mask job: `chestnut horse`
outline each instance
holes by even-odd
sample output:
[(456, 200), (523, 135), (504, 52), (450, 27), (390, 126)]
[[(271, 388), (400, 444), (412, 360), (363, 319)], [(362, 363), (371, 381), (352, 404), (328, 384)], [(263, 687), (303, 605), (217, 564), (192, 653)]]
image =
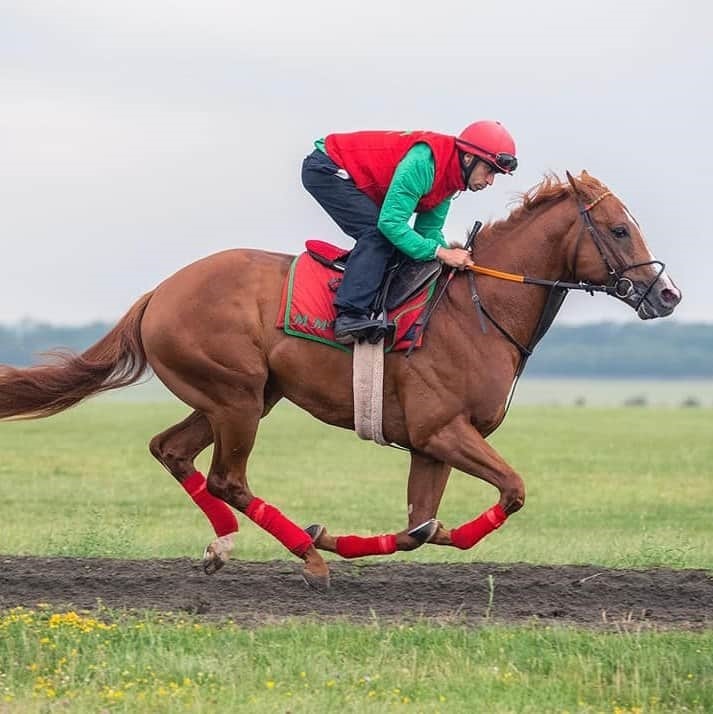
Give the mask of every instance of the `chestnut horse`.
[[(487, 331), (474, 308), (475, 290), (462, 272), (452, 281), (428, 324), (423, 347), (407, 357), (403, 352), (386, 354), (384, 370), (383, 432), (386, 439), (410, 451), (411, 459), (407, 490), (408, 527), (399, 533), (370, 537), (329, 535), (323, 527), (300, 528), (275, 507), (254, 496), (247, 483), (246, 467), (260, 421), (283, 396), (327, 424), (354, 429), (351, 356), (315, 341), (294, 338), (275, 327), (282, 286), (293, 256), (238, 248), (216, 254), (185, 267), (138, 300), (112, 331), (81, 355), (65, 355), (56, 361), (23, 369), (0, 367), (0, 418), (36, 418), (58, 413), (91, 395), (136, 382), (149, 366), (172, 393), (195, 410), (183, 421), (151, 439), (150, 450), (211, 518), (218, 537), (205, 552), (206, 571), (217, 570), (229, 555), (238, 524), (226, 503), (251, 518), (304, 561), (303, 573), (308, 583), (320, 589), (329, 586), (329, 570), (318, 548), (353, 557), (413, 549), (424, 542), (469, 549), (525, 504), (524, 481), (484, 439), (503, 419), (509, 392), (523, 359), (522, 345), (534, 344), (542, 331), (541, 317), (551, 290), (502, 279), (503, 272), (478, 277), (479, 302), (490, 322)], [(508, 218), (484, 227), (472, 252), (476, 265), (550, 281), (588, 281), (635, 308), (642, 320), (670, 315), (682, 295), (649, 251), (638, 225), (620, 200), (596, 179), (584, 172), (563, 182), (550, 175), (528, 193)], [(459, 528), (448, 529), (435, 519), (451, 467), (480, 478), (497, 487), (500, 501), (487, 511)], [(213, 442), (214, 448), (207, 483), (195, 468), (194, 457)]]

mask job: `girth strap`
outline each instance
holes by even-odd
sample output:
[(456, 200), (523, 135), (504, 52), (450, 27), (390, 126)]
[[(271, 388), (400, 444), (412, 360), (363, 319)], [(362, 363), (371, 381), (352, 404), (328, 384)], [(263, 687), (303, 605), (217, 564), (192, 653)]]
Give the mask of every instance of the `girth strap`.
[(376, 344), (371, 344), (366, 340), (360, 343), (355, 342), (353, 352), (353, 382), (355, 431), (361, 439), (372, 440), (381, 445), (389, 445), (383, 435), (383, 388), (384, 366), (384, 343), (383, 339)]

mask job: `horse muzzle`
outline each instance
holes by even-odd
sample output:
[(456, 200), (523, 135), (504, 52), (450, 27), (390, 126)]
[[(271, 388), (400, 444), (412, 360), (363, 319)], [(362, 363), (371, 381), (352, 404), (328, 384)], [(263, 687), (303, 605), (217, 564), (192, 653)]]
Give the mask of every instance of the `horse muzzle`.
[(649, 287), (645, 284), (635, 284), (632, 293), (623, 301), (635, 308), (640, 319), (645, 320), (670, 316), (682, 299), (681, 291), (668, 279), (661, 284), (657, 283)]
[(665, 264), (657, 260), (652, 260), (647, 262), (629, 266), (619, 273), (615, 274), (613, 283), (610, 282), (609, 293), (634, 309), (640, 318), (644, 320), (665, 317), (671, 314), (682, 299), (682, 293), (668, 275), (665, 269)]

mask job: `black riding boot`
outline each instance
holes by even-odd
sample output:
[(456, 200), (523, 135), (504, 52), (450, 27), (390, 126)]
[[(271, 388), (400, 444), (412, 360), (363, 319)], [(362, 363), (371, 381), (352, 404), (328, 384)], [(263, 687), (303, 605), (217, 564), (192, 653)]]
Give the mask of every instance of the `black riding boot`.
[(360, 342), (366, 338), (371, 344), (376, 344), (384, 333), (384, 324), (382, 319), (373, 319), (365, 315), (358, 315), (342, 312), (337, 315), (334, 328), (335, 332), (335, 340), (341, 344), (350, 344), (356, 341)]
[(348, 344), (365, 339), (375, 343), (379, 341), (377, 335), (380, 329), (383, 331), (384, 322), (373, 315), (374, 303), (383, 279), (387, 264), (394, 252), (394, 246), (375, 228), (371, 231), (363, 231), (348, 258), (346, 269), (335, 300), (337, 315), (335, 323), (335, 340), (342, 344)]

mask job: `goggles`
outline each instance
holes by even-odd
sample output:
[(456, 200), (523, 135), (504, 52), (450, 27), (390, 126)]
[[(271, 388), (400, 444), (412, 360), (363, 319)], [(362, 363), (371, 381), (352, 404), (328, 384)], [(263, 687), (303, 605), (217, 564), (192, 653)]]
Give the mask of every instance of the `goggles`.
[(517, 169), (518, 161), (514, 155), (506, 152), (499, 152), (494, 154), (476, 145), (466, 141), (459, 139), (459, 143), (463, 144), (477, 150), (486, 156), (484, 157), (479, 157), (492, 165), (498, 170), (505, 173), (512, 173)]
[(514, 155), (505, 152), (501, 152), (494, 155), (494, 160), (493, 162), (498, 169), (506, 173), (512, 173), (517, 169), (518, 161)]

